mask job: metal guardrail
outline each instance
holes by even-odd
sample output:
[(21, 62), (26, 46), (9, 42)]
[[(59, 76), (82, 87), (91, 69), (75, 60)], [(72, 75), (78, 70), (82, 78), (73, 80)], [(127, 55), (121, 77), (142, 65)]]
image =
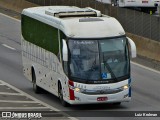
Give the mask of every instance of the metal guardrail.
[(131, 33), (148, 38), (160, 42), (160, 17), (153, 16), (145, 13), (133, 10), (122, 8), (116, 7), (93, 0), (27, 0), (27, 1), (38, 4), (39, 5), (45, 6), (50, 5), (65, 5), (69, 6), (88, 7), (92, 7), (92, 8), (100, 10), (101, 12), (110, 16), (112, 16), (119, 20), (122, 25), (127, 32)]

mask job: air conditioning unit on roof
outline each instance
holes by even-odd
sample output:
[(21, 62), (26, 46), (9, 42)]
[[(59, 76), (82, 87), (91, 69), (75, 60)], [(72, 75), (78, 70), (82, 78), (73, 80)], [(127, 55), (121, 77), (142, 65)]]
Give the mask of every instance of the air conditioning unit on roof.
[(93, 17), (100, 17), (101, 16), (101, 12), (97, 10), (95, 10), (91, 8), (84, 8), (80, 9), (74, 9), (70, 10), (72, 9), (68, 10), (70, 9), (66, 10), (68, 9), (64, 10), (54, 10), (50, 9), (45, 11), (45, 14), (60, 18), (69, 17), (76, 17), (80, 16), (84, 17), (82, 16)]

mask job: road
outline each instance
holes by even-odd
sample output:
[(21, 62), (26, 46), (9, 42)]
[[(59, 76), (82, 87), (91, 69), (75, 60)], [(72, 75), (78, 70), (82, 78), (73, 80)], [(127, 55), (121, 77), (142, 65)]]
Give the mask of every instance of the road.
[[(99, 111), (154, 111), (160, 111), (160, 94), (159, 96), (160, 90), (160, 72), (153, 71), (140, 65), (132, 64), (131, 70), (132, 78), (132, 101), (128, 103), (122, 103), (122, 105), (118, 106), (114, 106), (106, 104), (104, 105), (79, 105), (66, 108), (61, 106), (61, 105), (57, 97), (49, 93), (39, 94), (35, 94), (32, 89), (32, 85), (24, 76), (22, 72), (21, 48), (20, 43), (20, 30), (20, 21), (12, 19), (12, 18), (4, 16), (5, 15), (0, 14), (0, 80), (2, 80), (16, 87), (21, 90), (38, 99), (62, 111), (84, 111), (88, 112), (88, 115), (89, 116), (93, 116), (89, 114), (94, 114), (90, 111), (98, 112)], [(83, 117), (83, 113), (81, 113), (77, 118), (84, 120), (92, 119), (94, 120), (99, 119), (98, 117)], [(139, 119), (149, 120), (152, 119), (159, 120), (160, 118), (140, 118), (135, 117), (137, 118), (131, 118), (136, 120)], [(114, 117), (108, 119), (110, 120), (129, 119), (126, 117), (124, 118)], [(104, 117), (101, 117), (101, 119), (106, 119), (105, 115)]]

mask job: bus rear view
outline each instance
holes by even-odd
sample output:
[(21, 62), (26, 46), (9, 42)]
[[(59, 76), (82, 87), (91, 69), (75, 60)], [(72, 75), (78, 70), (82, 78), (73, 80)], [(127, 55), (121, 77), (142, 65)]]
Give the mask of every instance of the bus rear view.
[[(125, 32), (120, 23), (115, 18), (101, 14), (100, 11), (90, 8), (82, 8), (66, 6), (48, 6), (44, 7), (38, 7), (26, 9), (22, 12), (22, 54), (24, 70), (29, 72), (23, 72), (27, 78), (33, 82), (33, 89), (37, 92), (41, 87), (60, 98), (61, 104), (65, 106), (68, 104), (88, 104), (111, 103), (119, 104), (122, 102), (127, 102), (131, 100), (131, 83), (130, 60), (130, 55), (132, 58), (136, 57), (136, 47), (134, 43), (130, 38), (126, 37)], [(36, 29), (40, 29), (41, 25), (45, 30), (44, 33), (39, 34)], [(31, 29), (27, 29), (29, 25)], [(50, 32), (46, 32), (47, 28)], [(24, 28), (27, 23), (26, 29)], [(38, 37), (42, 35), (44, 37)]]

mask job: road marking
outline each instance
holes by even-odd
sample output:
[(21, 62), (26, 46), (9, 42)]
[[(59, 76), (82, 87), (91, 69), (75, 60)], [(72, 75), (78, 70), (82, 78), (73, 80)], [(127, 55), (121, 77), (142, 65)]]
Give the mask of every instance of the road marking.
[(0, 81), (0, 82), (15, 90), (20, 93), (26, 96), (31, 99), (40, 103), (43, 105), (49, 107), (47, 108), (51, 108), (55, 111), (61, 111), (57, 109), (39, 100), (26, 93), (15, 87), (1, 80)]
[(23, 110), (28, 109), (39, 109), (37, 110), (42, 109), (50, 109), (50, 111), (55, 111), (59, 112), (68, 118), (72, 120), (79, 120), (77, 118), (69, 116), (69, 115), (64, 112), (60, 111), (60, 110), (49, 105), (48, 104), (41, 101), (35, 98), (28, 94), (13, 86), (1, 80), (0, 79), (0, 83), (9, 87), (12, 89), (13, 89), (17, 92), (18, 92), (31, 99), (34, 101), (37, 101), (35, 102), (39, 103), (45, 107), (24, 107), (26, 106), (22, 107), (0, 107), (0, 111), (1, 110), (9, 109), (7, 110), (11, 109), (15, 109), (13, 110), (20, 109), (25, 109)]
[(50, 109), (47, 107), (0, 107), (0, 110), (11, 109), (17, 110), (18, 109), (25, 109), (23, 110), (28, 109)]
[(24, 95), (20, 93), (16, 93), (6, 92), (0, 92), (0, 95), (11, 95), (15, 96), (13, 95), (18, 96), (16, 95), (20, 96), (24, 96)]
[(131, 63), (140, 67), (151, 71), (156, 73), (160, 74), (160, 71), (150, 68), (145, 66), (131, 61)]
[(0, 13), (0, 15), (4, 16), (13, 20), (20, 22), (21, 21), (17, 19), (9, 16), (2, 13)]
[(61, 111), (57, 109), (39, 100), (26, 93), (15, 87), (1, 80), (0, 81), (0, 82), (15, 90), (20, 93), (26, 96), (31, 99), (40, 103), (43, 105), (48, 107), (49, 108), (54, 110), (55, 111)]
[(16, 50), (16, 49), (8, 45), (4, 44), (2, 44), (3, 46), (12, 50)]
[(39, 103), (35, 101), (19, 101), (7, 100), (0, 100), (0, 102), (13, 103)]
[(4, 86), (4, 84), (0, 83), (0, 86)]

